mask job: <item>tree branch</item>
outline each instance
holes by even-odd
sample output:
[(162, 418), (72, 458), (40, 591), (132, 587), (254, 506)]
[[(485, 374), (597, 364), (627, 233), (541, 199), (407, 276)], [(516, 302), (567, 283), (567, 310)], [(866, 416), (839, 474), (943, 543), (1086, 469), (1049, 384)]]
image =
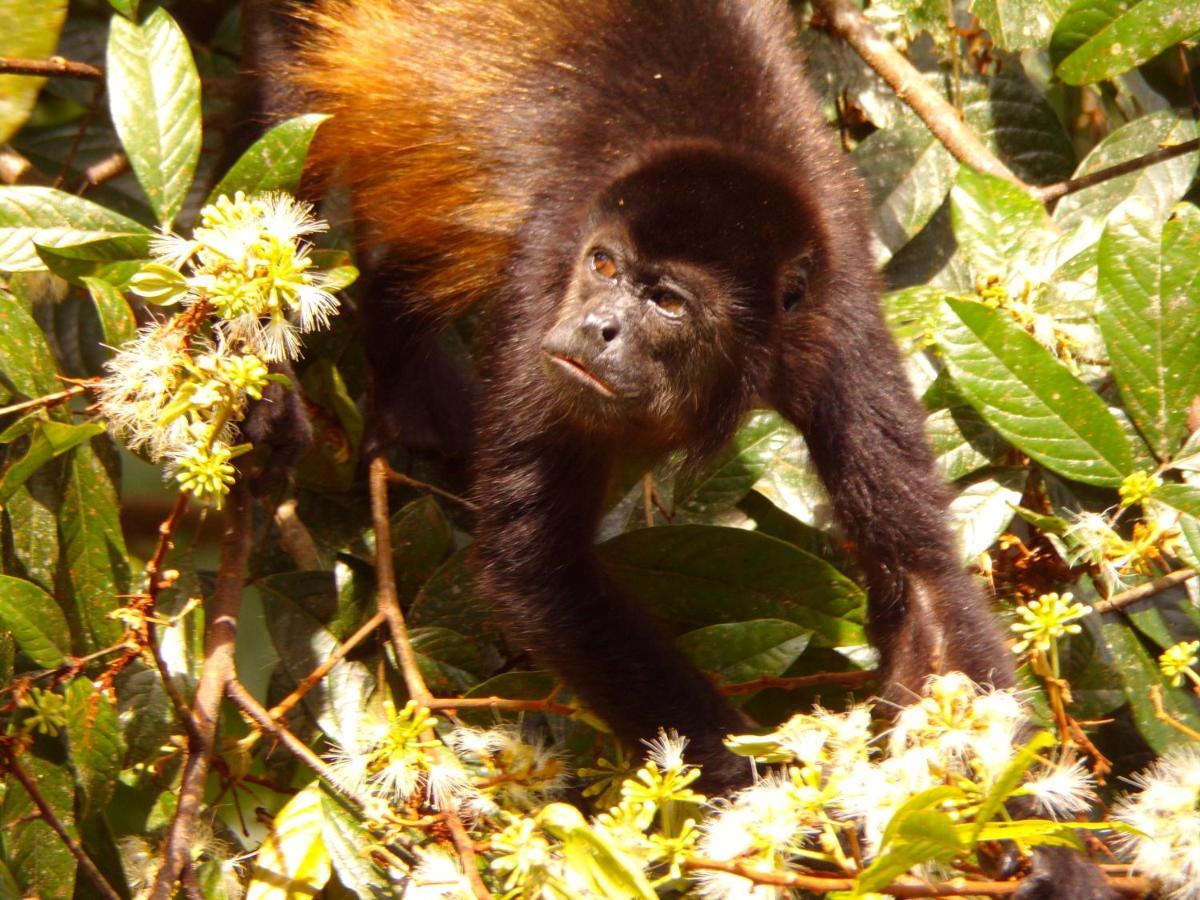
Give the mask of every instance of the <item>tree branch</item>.
[(1106, 600), (1099, 601), (1093, 605), (1094, 611), (1099, 614), (1116, 611), (1168, 589), (1184, 583), (1197, 575), (1197, 569), (1184, 568), (1172, 572), (1146, 583), (1117, 594)]
[(42, 819), (59, 837), (77, 861), (79, 868), (105, 900), (122, 900), (119, 895), (80, 845), (67, 830), (43, 796), (35, 781), (19, 764), (16, 754), (10, 745), (4, 751), (6, 767), (23, 787), (37, 809)]
[(0, 57), (0, 74), (6, 74), (48, 77), (62, 77), (89, 80), (98, 80), (104, 77), (104, 70), (87, 63), (70, 61), (58, 56), (53, 56), (47, 59), (32, 59)]
[(1032, 195), (1044, 203), (1048, 204), (1066, 195), (1080, 191), (1095, 185), (1195, 151), (1200, 149), (1200, 138), (1161, 148), (1146, 154), (1082, 176), (1053, 184), (1031, 189)]
[(905, 57), (880, 35), (858, 9), (848, 0), (813, 0), (813, 5), (828, 21), (833, 30), (851, 45), (863, 60), (891, 86), (900, 100), (910, 107), (955, 158), (981, 172), (999, 177), (1028, 189), (1026, 185), (962, 122), (953, 106), (926, 82), (925, 78)]
[(861, 687), (878, 679), (878, 672), (874, 670), (847, 672), (825, 672), (802, 676), (782, 677), (763, 676), (749, 681), (722, 685), (717, 687), (724, 696), (734, 696), (752, 693), (769, 688), (792, 690), (829, 684), (850, 688)]
[(163, 862), (149, 894), (150, 900), (169, 900), (190, 854), (195, 824), (203, 798), (204, 786), (211, 762), (221, 700), (235, 672), (234, 653), (238, 618), (251, 544), (252, 502), (244, 473), (231, 488), (215, 589), (208, 611), (204, 662), (192, 710), (195, 734), (189, 741), (189, 751), (184, 769), (177, 810), (168, 834)]

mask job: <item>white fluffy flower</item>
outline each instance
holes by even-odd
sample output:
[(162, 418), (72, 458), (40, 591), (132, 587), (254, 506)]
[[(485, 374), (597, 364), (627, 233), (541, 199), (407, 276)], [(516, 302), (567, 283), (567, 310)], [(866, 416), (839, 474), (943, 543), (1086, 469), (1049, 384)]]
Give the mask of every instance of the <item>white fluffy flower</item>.
[(1132, 780), (1142, 791), (1124, 799), (1115, 810), (1113, 818), (1137, 828), (1141, 835), (1121, 835), (1121, 841), (1130, 857), (1134, 870), (1143, 873), (1166, 889), (1170, 896), (1184, 900), (1200, 900), (1200, 748), (1193, 746), (1171, 751)]

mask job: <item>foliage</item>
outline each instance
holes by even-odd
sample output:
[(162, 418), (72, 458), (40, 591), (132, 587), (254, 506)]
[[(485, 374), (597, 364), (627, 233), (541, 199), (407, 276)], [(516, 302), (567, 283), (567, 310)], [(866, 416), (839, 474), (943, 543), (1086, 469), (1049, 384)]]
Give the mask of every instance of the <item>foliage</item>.
[[(730, 743), (769, 770), (754, 787), (719, 804), (705, 803), (681, 743), (664, 734), (639, 765), (547, 673), (516, 669), (471, 580), (469, 515), (454, 476), (420, 455), (396, 454), (389, 554), (418, 672), (436, 710), (410, 702), (411, 677), (383, 636), (375, 605), (380, 568), (359, 457), (366, 389), (362, 354), (333, 296), (355, 278), (347, 229), (323, 230), (295, 200), (306, 150), (326, 117), (307, 115), (279, 124), (228, 164), (239, 3), (0, 2), (0, 57), (63, 58), (103, 69), (103, 80), (0, 74), (0, 281), (0, 770), (0, 895), (141, 897), (152, 885), (173, 826), (189, 816), (177, 795), (202, 739), (189, 712), (216, 663), (210, 613), (218, 595), (213, 521), (236, 527), (235, 483), (271, 461), (235, 428), (263, 392), (299, 391), (316, 434), (286, 495), (274, 495), (242, 542), (251, 559), (235, 653), (237, 681), (276, 715), (276, 733), (226, 704), (211, 742), (217, 756), (186, 834), (188, 893), (214, 898), (457, 896), (559, 897), (772, 896), (777, 887), (861, 897), (907, 879), (975, 878), (981, 842), (1078, 845), (1085, 827), (1144, 875), (1183, 896), (1200, 897), (1198, 804), (1200, 548), (1200, 152), (1145, 158), (1197, 138), (1200, 5), (1196, 0), (955, 0), (874, 0), (864, 12), (1021, 183), (964, 166), (831, 29), (828, 17), (799, 6), (812, 75), (871, 192), (886, 313), (926, 407), (937, 462), (953, 487), (964, 562), (992, 589), (1025, 665), (1022, 696), (985, 692), (955, 675), (932, 681), (885, 736), (848, 694), (870, 684), (863, 592), (798, 433), (771, 412), (754, 413), (725, 452), (702, 469), (632, 466), (614, 479), (599, 552), (618, 582), (674, 625), (680, 644), (766, 731)], [(1105, 825), (1075, 822), (1157, 756)], [(1010, 798), (1021, 798), (1046, 818), (1008, 819)], [(1080, 186), (1070, 181), (1132, 160), (1128, 170)], [(447, 339), (456, 352), (470, 349), (469, 322)], [(1026, 716), (1038, 726), (1031, 741), (1017, 734)], [(464, 851), (456, 824), (477, 842)]]

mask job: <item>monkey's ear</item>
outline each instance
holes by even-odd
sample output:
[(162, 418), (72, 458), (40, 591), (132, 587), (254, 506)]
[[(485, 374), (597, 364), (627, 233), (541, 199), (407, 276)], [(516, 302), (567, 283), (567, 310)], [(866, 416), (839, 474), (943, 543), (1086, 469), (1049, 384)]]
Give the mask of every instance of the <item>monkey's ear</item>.
[(789, 314), (795, 312), (801, 308), (807, 295), (809, 279), (810, 257), (806, 254), (791, 262), (784, 271), (778, 295), (778, 303), (780, 311), (784, 314)]

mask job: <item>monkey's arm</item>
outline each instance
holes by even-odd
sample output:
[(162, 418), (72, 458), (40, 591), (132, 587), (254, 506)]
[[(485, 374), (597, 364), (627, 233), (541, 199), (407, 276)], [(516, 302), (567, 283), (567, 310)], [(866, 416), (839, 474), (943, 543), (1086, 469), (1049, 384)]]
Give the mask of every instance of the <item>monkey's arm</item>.
[(603, 572), (592, 550), (594, 519), (602, 499), (608, 464), (580, 441), (548, 442), (538, 438), (519, 444), (485, 421), (479, 451), (477, 498), (480, 508), (476, 530), (476, 555), (483, 584), (515, 649), (526, 651), (556, 672), (586, 705), (612, 727), (620, 738), (631, 743), (653, 738), (660, 728), (673, 728), (690, 739), (687, 759), (703, 764), (703, 784), (707, 790), (726, 790), (750, 783), (749, 763), (730, 754), (721, 744), (724, 735), (746, 729), (747, 723), (717, 692), (711, 682), (676, 649), (668, 633), (629, 602)]
[[(900, 357), (874, 304), (847, 304), (846, 321), (834, 323), (833, 359), (813, 391), (808, 384), (791, 384), (784, 374), (776, 404), (800, 426), (843, 529), (855, 544), (869, 584), (869, 633), (882, 656), (885, 696), (894, 701), (911, 701), (930, 672), (960, 670), (981, 682), (1007, 688), (1015, 680), (1011, 658), (985, 600), (963, 570), (956, 545), (946, 524), (948, 490), (935, 470), (923, 429), (925, 415), (904, 373)], [(802, 387), (812, 392), (802, 412), (790, 398), (800, 397)]]

